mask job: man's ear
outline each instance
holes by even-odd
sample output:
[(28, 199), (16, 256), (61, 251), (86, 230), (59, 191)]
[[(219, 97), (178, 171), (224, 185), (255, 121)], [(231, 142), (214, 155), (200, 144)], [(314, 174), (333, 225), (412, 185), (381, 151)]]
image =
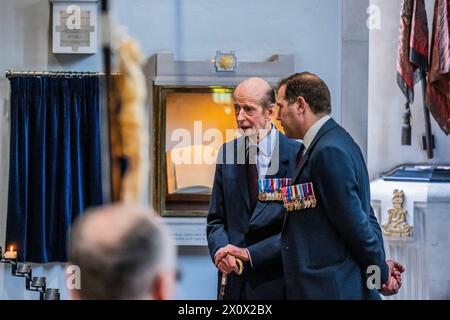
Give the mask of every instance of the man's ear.
[(267, 107), (265, 112), (267, 119), (271, 120), (276, 114), (275, 113), (276, 111), (275, 104), (272, 104), (268, 107)]
[(308, 105), (304, 98), (301, 96), (299, 96), (296, 101), (297, 103), (296, 110), (298, 114), (303, 113), (305, 113), (307, 105)]
[(175, 290), (175, 284), (176, 282), (175, 277), (175, 273), (170, 271), (166, 271), (160, 273), (155, 277), (153, 285), (151, 295), (154, 300), (169, 300), (173, 299), (173, 297)]

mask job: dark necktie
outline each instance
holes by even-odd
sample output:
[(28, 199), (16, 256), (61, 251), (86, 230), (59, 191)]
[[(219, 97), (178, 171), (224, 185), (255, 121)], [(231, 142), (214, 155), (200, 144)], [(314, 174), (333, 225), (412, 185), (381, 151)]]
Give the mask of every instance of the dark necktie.
[(250, 198), (251, 214), (254, 210), (258, 199), (258, 172), (256, 163), (254, 163), (256, 158), (258, 147), (254, 145), (250, 145), (247, 150), (246, 155), (246, 174), (249, 193)]
[(304, 150), (305, 150), (305, 146), (306, 145), (302, 144), (300, 149), (297, 155), (296, 160), (296, 168), (298, 168), (302, 158)]

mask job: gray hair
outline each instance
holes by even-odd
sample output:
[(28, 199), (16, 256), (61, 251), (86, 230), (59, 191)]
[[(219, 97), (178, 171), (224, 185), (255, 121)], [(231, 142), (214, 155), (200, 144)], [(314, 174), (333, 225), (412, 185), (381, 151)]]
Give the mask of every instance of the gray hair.
[[(175, 247), (171, 238), (159, 218), (148, 209), (123, 206), (111, 206), (111, 207), (89, 212), (75, 223), (72, 232), (69, 250), (70, 262), (80, 267), (81, 273), (81, 288), (78, 292), (81, 299), (98, 299), (102, 300), (123, 299), (140, 299), (152, 294), (151, 290), (158, 275), (162, 272), (175, 269)], [(94, 243), (89, 243), (88, 239), (93, 237), (85, 232), (85, 228), (96, 215), (113, 211), (119, 212), (131, 220), (130, 225), (117, 240), (112, 243)]]

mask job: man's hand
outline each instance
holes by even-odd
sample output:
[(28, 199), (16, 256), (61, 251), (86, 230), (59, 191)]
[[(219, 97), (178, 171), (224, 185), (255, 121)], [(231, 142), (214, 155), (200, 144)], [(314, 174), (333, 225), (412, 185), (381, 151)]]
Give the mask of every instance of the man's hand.
[(240, 248), (230, 244), (226, 246), (221, 248), (217, 252), (215, 256), (215, 264), (219, 269), (222, 272), (227, 275), (232, 272), (239, 273), (239, 268), (236, 263), (236, 258), (240, 259), (243, 262), (249, 261), (249, 257), (248, 252), (245, 248)]
[(226, 247), (223, 247), (218, 250), (217, 251), (215, 255), (214, 262), (217, 267), (219, 263), (219, 262), (228, 255), (228, 253), (226, 249)]
[(401, 275), (405, 270), (403, 266), (399, 263), (395, 261), (391, 260), (387, 260), (386, 263), (388, 264), (389, 268), (389, 278), (387, 283), (383, 285), (380, 291), (380, 293), (386, 296), (397, 294), (402, 285), (401, 280)]
[(227, 255), (231, 255), (239, 259), (243, 262), (245, 262), (249, 261), (250, 257), (249, 257), (247, 249), (243, 248), (240, 248), (230, 244), (226, 246), (221, 248), (220, 248), (217, 252), (215, 256), (215, 264), (217, 265), (220, 261), (222, 259)]
[(236, 258), (230, 255), (227, 255), (219, 261), (219, 262), (216, 266), (223, 274), (227, 275), (231, 273), (231, 272), (235, 272), (237, 275), (239, 272), (239, 268), (236, 262)]
[(225, 248), (227, 254), (234, 256), (234, 257), (239, 259), (243, 262), (246, 262), (250, 260), (249, 255), (247, 249), (234, 246), (229, 244)]

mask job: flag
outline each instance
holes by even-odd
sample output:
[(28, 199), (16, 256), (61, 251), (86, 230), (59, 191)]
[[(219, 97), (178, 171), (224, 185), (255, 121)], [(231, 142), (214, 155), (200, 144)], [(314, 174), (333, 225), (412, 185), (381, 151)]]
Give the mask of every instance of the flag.
[(401, 139), (403, 145), (411, 145), (411, 132), (410, 117), (411, 119), (410, 105), (414, 100), (414, 85), (422, 78), (426, 71), (428, 62), (428, 26), (424, 0), (403, 0), (401, 12), (399, 45), (398, 49), (397, 64), (397, 82), (399, 86), (406, 98), (405, 111), (403, 118), (404, 120)]
[(428, 72), (427, 93), (427, 105), (431, 113), (447, 136), (450, 132), (450, 0), (435, 0), (433, 27), (432, 33), (430, 63)]
[(400, 23), (400, 35), (397, 62), (397, 81), (398, 85), (407, 99), (407, 103), (412, 103), (414, 100), (414, 85), (422, 78), (420, 69), (426, 70), (428, 63), (428, 26), (424, 0), (403, 0)]

